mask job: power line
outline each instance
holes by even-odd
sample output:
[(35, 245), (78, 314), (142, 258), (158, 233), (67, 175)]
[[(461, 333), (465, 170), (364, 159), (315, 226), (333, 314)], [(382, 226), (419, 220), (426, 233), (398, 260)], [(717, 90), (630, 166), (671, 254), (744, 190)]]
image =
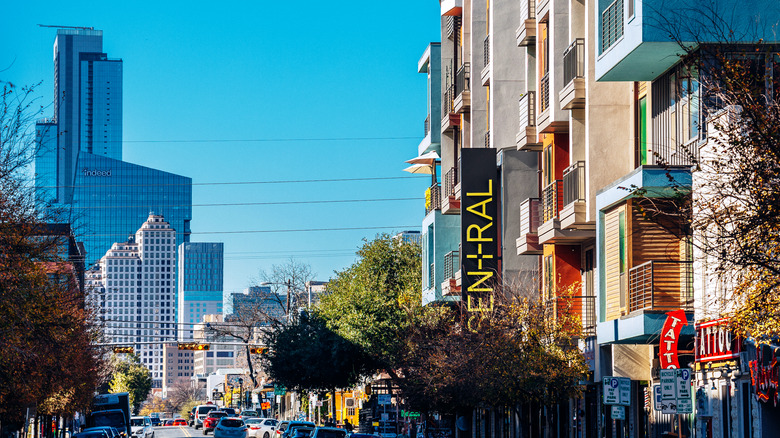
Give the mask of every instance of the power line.
[[(386, 198), (364, 199), (332, 200), (289, 201), (265, 202), (222, 203), (198, 204), (192, 204), (191, 207), (203, 207), (246, 206), (273, 205), (288, 205), (311, 204), (346, 203), (365, 202), (384, 202), (407, 201), (420, 201), (421, 197), (409, 197), (407, 198)], [(146, 205), (120, 205), (115, 206), (76, 206), (70, 207), (76, 209), (100, 209), (123, 208), (132, 208)], [(167, 205), (163, 206), (167, 208), (176, 207), (186, 207), (191, 204), (177, 204)]]
[(424, 176), (401, 176), (379, 177), (351, 178), (321, 179), (293, 180), (257, 181), (210, 182), (198, 183), (184, 183), (142, 184), (107, 184), (85, 185), (73, 186), (75, 185), (61, 186), (42, 186), (39, 188), (57, 188), (112, 187), (147, 187), (170, 186), (185, 186), (189, 185), (196, 186), (240, 185), (280, 184), (307, 183), (340, 182), (371, 181), (409, 179), (423, 179), (421, 178), (431, 179), (426, 175)]
[[(270, 233), (304, 232), (338, 231), (368, 230), (387, 229), (416, 229), (420, 227), (420, 225), (405, 225), (401, 226), (397, 225), (395, 226), (356, 227), (328, 228), (291, 229), (261, 230), (248, 230), (226, 231), (207, 231), (184, 233), (180, 232), (176, 232), (177, 235), (181, 235), (186, 234), (190, 235), (201, 234), (247, 234)], [(116, 234), (94, 234), (84, 233), (79, 236), (115, 237), (119, 235)]]
[(285, 142), (308, 141), (314, 142), (341, 141), (381, 141), (404, 140), (419, 140), (420, 136), (393, 136), (391, 137), (337, 137), (283, 138), (266, 138), (244, 139), (182, 139), (160, 140), (123, 140), (122, 143), (240, 143), (263, 142)]

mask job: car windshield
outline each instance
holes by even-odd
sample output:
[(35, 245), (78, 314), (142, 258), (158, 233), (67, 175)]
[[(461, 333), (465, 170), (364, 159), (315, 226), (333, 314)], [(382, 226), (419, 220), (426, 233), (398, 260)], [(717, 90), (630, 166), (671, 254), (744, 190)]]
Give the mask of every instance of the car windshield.
[(213, 411), (209, 413), (209, 417), (218, 418), (225, 417), (229, 415), (225, 412), (219, 411)]
[(276, 426), (278, 422), (276, 421), (278, 420), (270, 419), (268, 420), (266, 420), (265, 424), (268, 425), (272, 426)]
[(246, 425), (247, 424), (257, 424), (261, 423), (261, 420), (259, 419), (253, 418), (249, 418), (245, 420)]
[(74, 435), (74, 438), (103, 438), (107, 437), (107, 433), (104, 431), (92, 431), (88, 432), (84, 432)]
[(243, 414), (241, 415), (249, 417), (253, 417), (257, 416), (257, 412), (256, 411), (252, 411), (248, 410), (241, 413)]
[(198, 414), (205, 414), (211, 411), (216, 409), (216, 406), (202, 406), (198, 408)]
[(295, 427), (292, 433), (293, 438), (294, 437), (307, 437), (312, 433), (313, 429), (305, 427)]
[(224, 427), (243, 427), (244, 425), (244, 421), (239, 419), (225, 419), (221, 420), (220, 425)]
[(347, 432), (343, 431), (329, 430), (319, 430), (317, 433), (317, 438), (345, 438)]
[(142, 418), (131, 418), (131, 426), (143, 426), (144, 424), (144, 419)]

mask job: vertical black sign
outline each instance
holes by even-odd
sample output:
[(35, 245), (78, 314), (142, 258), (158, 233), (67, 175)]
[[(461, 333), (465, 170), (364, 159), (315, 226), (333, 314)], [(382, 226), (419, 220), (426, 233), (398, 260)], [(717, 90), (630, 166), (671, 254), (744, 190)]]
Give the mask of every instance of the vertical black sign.
[(461, 258), (462, 306), (465, 322), (469, 330), (477, 331), (484, 312), (492, 312), (494, 289), (498, 284), (498, 212), (499, 186), (497, 177), (496, 154), (495, 149), (479, 148), (463, 148), (461, 152)]

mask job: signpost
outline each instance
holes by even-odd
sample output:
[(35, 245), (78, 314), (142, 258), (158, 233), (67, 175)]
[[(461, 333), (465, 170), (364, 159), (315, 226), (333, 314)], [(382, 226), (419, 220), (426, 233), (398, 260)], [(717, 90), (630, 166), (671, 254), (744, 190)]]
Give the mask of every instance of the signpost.
[(604, 404), (609, 405), (615, 405), (630, 406), (631, 390), (630, 379), (621, 377), (616, 377), (608, 376), (603, 378), (604, 392)]
[(614, 420), (625, 420), (626, 418), (626, 410), (625, 406), (615, 405), (613, 405), (611, 409), (611, 418)]

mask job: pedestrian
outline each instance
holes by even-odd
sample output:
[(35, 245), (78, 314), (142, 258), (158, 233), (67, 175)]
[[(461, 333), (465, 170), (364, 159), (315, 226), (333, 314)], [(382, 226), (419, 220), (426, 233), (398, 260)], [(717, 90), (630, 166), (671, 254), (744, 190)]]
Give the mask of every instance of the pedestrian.
[(353, 433), (354, 428), (348, 418), (346, 418), (344, 424), (344, 429), (345, 429), (347, 433)]
[(329, 416), (325, 422), (324, 426), (327, 427), (335, 427), (335, 423), (331, 417)]

